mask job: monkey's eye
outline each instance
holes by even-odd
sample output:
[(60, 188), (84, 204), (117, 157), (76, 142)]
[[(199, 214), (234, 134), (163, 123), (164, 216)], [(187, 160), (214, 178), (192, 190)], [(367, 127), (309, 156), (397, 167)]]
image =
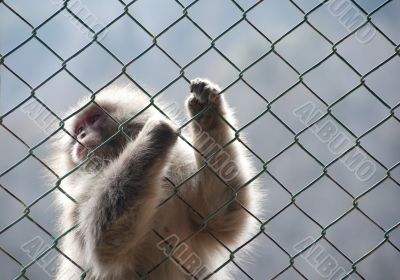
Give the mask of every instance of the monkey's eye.
[(80, 126), (76, 131), (76, 135), (79, 135), (83, 130), (84, 129), (83, 126)]

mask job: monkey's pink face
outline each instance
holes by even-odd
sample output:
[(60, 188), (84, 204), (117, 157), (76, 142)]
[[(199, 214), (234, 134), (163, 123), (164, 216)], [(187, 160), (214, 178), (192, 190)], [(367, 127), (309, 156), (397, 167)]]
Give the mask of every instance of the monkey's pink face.
[(105, 112), (96, 106), (94, 106), (80, 114), (74, 122), (72, 130), (73, 130), (73, 135), (78, 141), (73, 145), (72, 150), (72, 160), (77, 163), (81, 161), (86, 159), (89, 151), (94, 149), (100, 145), (105, 140), (104, 136), (106, 128), (106, 121), (108, 117)]

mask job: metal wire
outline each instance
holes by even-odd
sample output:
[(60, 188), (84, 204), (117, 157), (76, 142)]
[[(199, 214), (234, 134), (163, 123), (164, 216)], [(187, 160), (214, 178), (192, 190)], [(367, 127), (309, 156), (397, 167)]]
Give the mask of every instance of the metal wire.
[[(129, 9), (137, 0), (128, 3), (118, 0), (124, 10), (117, 17), (97, 32), (80, 19), (68, 6), (69, 0), (64, 0), (61, 8), (37, 26), (33, 25), (16, 11), (8, 1), (0, 1), (0, 5), (23, 21), (31, 30), (31, 35), (25, 40), (7, 53), (0, 55), (0, 64), (31, 90), (31, 95), (0, 117), (0, 125), (13, 137), (28, 149), (28, 153), (5, 171), (0, 174), (1, 178), (30, 158), (36, 160), (57, 178), (56, 184), (28, 205), (3, 184), (0, 188), (6, 192), (25, 209), (22, 215), (1, 230), (0, 235), (8, 230), (24, 219), (28, 219), (53, 240), (53, 244), (25, 266), (6, 249), (0, 247), (0, 250), (22, 269), (15, 279), (29, 279), (25, 272), (49, 252), (55, 250), (77, 266), (80, 267), (58, 248), (58, 242), (74, 228), (55, 237), (31, 216), (31, 208), (40, 201), (55, 191), (60, 191), (73, 200), (60, 186), (60, 182), (80, 167), (79, 165), (61, 178), (34, 153), (58, 132), (62, 131), (67, 132), (64, 128), (65, 121), (77, 113), (76, 111), (66, 119), (62, 119), (46, 105), (46, 100), (42, 100), (36, 95), (37, 91), (59, 73), (63, 71), (91, 93), (92, 97), (88, 105), (94, 101), (96, 94), (121, 77), (126, 77), (151, 98), (149, 105), (138, 114), (152, 106), (164, 114), (153, 100), (180, 79), (190, 82), (185, 73), (186, 69), (212, 50), (216, 52), (237, 71), (237, 78), (222, 90), (224, 92), (240, 81), (247, 85), (252, 91), (264, 100), (265, 108), (263, 112), (237, 130), (225, 120), (235, 132), (235, 138), (226, 144), (223, 148), (237, 141), (246, 147), (262, 164), (263, 168), (256, 176), (239, 188), (236, 192), (263, 174), (267, 174), (291, 197), (291, 201), (269, 219), (263, 221), (243, 206), (243, 210), (259, 222), (260, 229), (257, 234), (233, 251), (214, 236), (217, 241), (229, 251), (231, 257), (205, 278), (210, 278), (226, 265), (233, 264), (249, 279), (254, 279), (240, 265), (235, 259), (235, 254), (262, 234), (275, 244), (288, 258), (287, 266), (271, 278), (275, 279), (290, 269), (294, 269), (303, 279), (308, 279), (296, 266), (296, 261), (303, 252), (322, 240), (326, 241), (343, 257), (352, 264), (352, 268), (342, 280), (354, 274), (362, 279), (366, 278), (357, 270), (357, 266), (384, 244), (388, 244), (399, 253), (400, 249), (390, 240), (390, 234), (399, 227), (399, 222), (387, 231), (358, 207), (358, 201), (386, 181), (391, 181), (400, 187), (400, 185), (391, 175), (392, 171), (399, 166), (400, 162), (392, 166), (387, 166), (374, 157), (361, 143), (364, 138), (390, 119), (400, 122), (399, 118), (395, 115), (395, 110), (399, 108), (400, 104), (391, 107), (365, 83), (366, 78), (390, 61), (400, 55), (400, 47), (373, 22), (373, 15), (393, 1), (387, 0), (369, 13), (354, 0), (350, 0), (366, 17), (366, 21), (356, 29), (336, 42), (332, 41), (316, 26), (309, 21), (309, 17), (327, 4), (328, 0), (322, 1), (307, 13), (293, 0), (285, 0), (298, 10), (304, 17), (300, 22), (276, 40), (271, 39), (259, 29), (246, 15), (265, 1), (261, 0), (246, 9), (234, 0), (230, 0), (241, 13), (242, 17), (221, 33), (214, 37), (207, 33), (190, 15), (190, 10), (201, 0), (195, 0), (186, 6), (178, 0), (174, 0), (182, 10), (182, 15), (160, 32), (156, 34), (152, 33), (131, 14)], [(326, 232), (351, 212), (358, 212), (372, 222), (382, 233), (382, 241), (354, 262), (327, 238)], [(305, 212), (296, 202), (297, 197), (326, 176), (346, 193), (353, 201), (353, 207), (324, 227)], [(393, 53), (364, 75), (359, 72), (338, 52), (338, 46), (368, 23), (393, 46)], [(363, 150), (386, 171), (386, 176), (358, 196), (352, 196), (329, 172), (329, 168), (356, 148)], [(314, 224), (320, 228), (320, 236), (303, 250), (295, 254), (291, 254), (277, 241), (265, 232), (265, 228), (286, 209), (293, 206), (299, 210)], [(343, 100), (359, 88), (364, 88), (391, 112), (377, 124), (358, 136), (332, 113), (332, 109)], [(299, 142), (299, 138), (313, 127), (311, 126), (328, 117), (332, 118), (356, 139), (355, 144), (346, 151), (327, 164), (322, 163), (317, 157)], [(359, 77), (359, 83), (344, 95), (330, 105), (320, 97), (317, 92), (313, 91), (303, 78), (308, 73), (322, 64), (333, 56), (347, 65)], [(330, 53), (305, 71), (300, 71), (281, 54), (277, 44), (301, 26), (307, 26), (320, 35), (331, 47)], [(34, 146), (30, 146), (3, 122), (6, 117), (32, 100), (38, 102), (50, 112), (59, 122), (59, 127)], [(304, 85), (326, 108), (324, 114), (299, 132), (293, 131), (274, 111), (274, 104), (298, 85)], [(94, 37), (91, 41), (65, 60), (38, 35), (39, 31), (61, 12), (66, 12), (81, 24)], [(294, 146), (299, 147), (320, 166), (320, 175), (297, 193), (292, 192), (270, 172), (269, 167), (274, 160)], [(241, 132), (254, 123), (268, 112), (292, 134), (293, 139), (291, 143), (266, 162), (240, 138)], [(68, 69), (68, 64), (91, 45), (97, 45), (102, 49), (120, 65), (121, 71), (98, 90), (94, 91)], [(245, 79), (244, 74), (263, 59), (271, 54), (275, 55), (299, 76), (296, 82), (269, 101)], [(60, 68), (34, 87), (7, 63), (8, 57), (34, 39), (49, 51), (59, 60)], [(152, 44), (126, 64), (97, 38), (116, 22), (123, 17), (128, 18), (138, 25), (143, 31), (153, 39)], [(246, 22), (260, 35), (269, 42), (270, 46), (265, 53), (244, 67), (240, 67), (231, 60), (215, 44), (241, 22)], [(160, 90), (151, 95), (127, 73), (125, 69), (153, 49), (157, 49), (180, 69), (180, 73)], [(209, 41), (209, 46), (196, 57), (184, 65), (177, 62), (158, 42), (159, 37), (182, 20), (189, 20)], [(235, 200), (234, 196), (207, 217), (203, 217), (179, 196), (179, 190), (200, 171), (207, 166), (207, 163), (215, 154), (209, 156), (203, 155), (204, 165), (182, 183), (176, 185), (168, 179), (174, 191), (160, 206), (176, 195), (203, 219), (203, 226), (186, 238), (182, 243), (191, 238), (206, 227), (208, 221)], [(166, 256), (160, 263), (140, 277), (144, 279), (171, 256)], [(194, 121), (203, 111), (183, 124), (182, 128)], [(85, 268), (80, 268), (82, 272), (81, 279), (85, 279), (86, 273)], [(118, 133), (123, 133), (124, 124), (120, 124)]]

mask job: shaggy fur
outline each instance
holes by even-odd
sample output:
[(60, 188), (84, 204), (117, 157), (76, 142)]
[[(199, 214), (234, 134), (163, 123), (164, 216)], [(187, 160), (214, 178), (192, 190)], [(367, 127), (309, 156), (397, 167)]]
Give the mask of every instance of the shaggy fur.
[[(226, 121), (235, 124), (231, 111), (218, 87), (205, 80), (197, 79), (191, 82), (191, 95), (187, 101), (187, 112), (192, 118), (206, 108), (211, 108), (197, 116), (189, 126), (191, 131), (190, 136), (185, 138), (195, 147), (197, 152), (181, 139), (174, 124), (159, 114), (151, 107), (141, 112), (150, 102), (138, 97), (135, 92), (120, 90), (105, 91), (97, 95), (94, 104), (85, 99), (77, 105), (77, 109), (87, 105), (82, 111), (67, 121), (66, 129), (73, 135), (73, 127), (92, 106), (99, 106), (108, 114), (100, 129), (102, 142), (113, 138), (94, 151), (94, 158), (81, 166), (62, 181), (60, 187), (77, 202), (73, 202), (61, 192), (57, 202), (61, 206), (60, 231), (64, 232), (77, 225), (61, 239), (61, 250), (78, 265), (87, 271), (86, 279), (139, 279), (148, 272), (148, 279), (203, 279), (229, 259), (229, 252), (226, 247), (232, 250), (245, 243), (256, 228), (253, 219), (244, 209), (256, 214), (260, 197), (255, 180), (241, 188), (251, 179), (254, 173), (242, 145), (237, 141), (230, 143), (222, 153), (217, 149), (236, 137)], [(78, 165), (71, 155), (77, 140), (66, 134), (55, 145), (54, 169), (62, 176)], [(57, 280), (79, 279), (82, 271), (67, 258), (61, 256)], [(214, 275), (215, 279), (230, 279), (228, 269), (221, 269)], [(119, 125), (127, 121), (123, 133), (117, 133)], [(216, 155), (205, 165), (204, 156)], [(178, 192), (174, 193), (175, 187), (183, 182)], [(171, 253), (172, 257), (165, 260), (166, 253)], [(170, 248), (180, 244), (179, 248)]]

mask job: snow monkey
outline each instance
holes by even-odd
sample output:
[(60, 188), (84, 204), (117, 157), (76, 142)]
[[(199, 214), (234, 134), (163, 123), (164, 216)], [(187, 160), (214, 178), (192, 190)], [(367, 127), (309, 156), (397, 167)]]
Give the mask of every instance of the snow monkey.
[(192, 121), (187, 124), (188, 136), (184, 136), (175, 123), (159, 113), (150, 103), (130, 90), (119, 89), (105, 90), (96, 95), (94, 101), (83, 100), (70, 112), (78, 112), (65, 122), (63, 134), (56, 142), (54, 156), (54, 166), (58, 174), (63, 177), (59, 186), (65, 193), (60, 192), (57, 202), (62, 210), (59, 222), (60, 231), (66, 233), (60, 239), (61, 254), (56, 280), (79, 279), (83, 273), (86, 279), (172, 279), (233, 279), (228, 268), (220, 269), (229, 260), (232, 251), (245, 243), (259, 226), (250, 214), (256, 214), (260, 197), (256, 179), (252, 180), (254, 172), (243, 144), (235, 138), (235, 134), (230, 125), (235, 125), (234, 116), (218, 86), (204, 79), (193, 79), (190, 85), (190, 95), (186, 102), (186, 109)]

